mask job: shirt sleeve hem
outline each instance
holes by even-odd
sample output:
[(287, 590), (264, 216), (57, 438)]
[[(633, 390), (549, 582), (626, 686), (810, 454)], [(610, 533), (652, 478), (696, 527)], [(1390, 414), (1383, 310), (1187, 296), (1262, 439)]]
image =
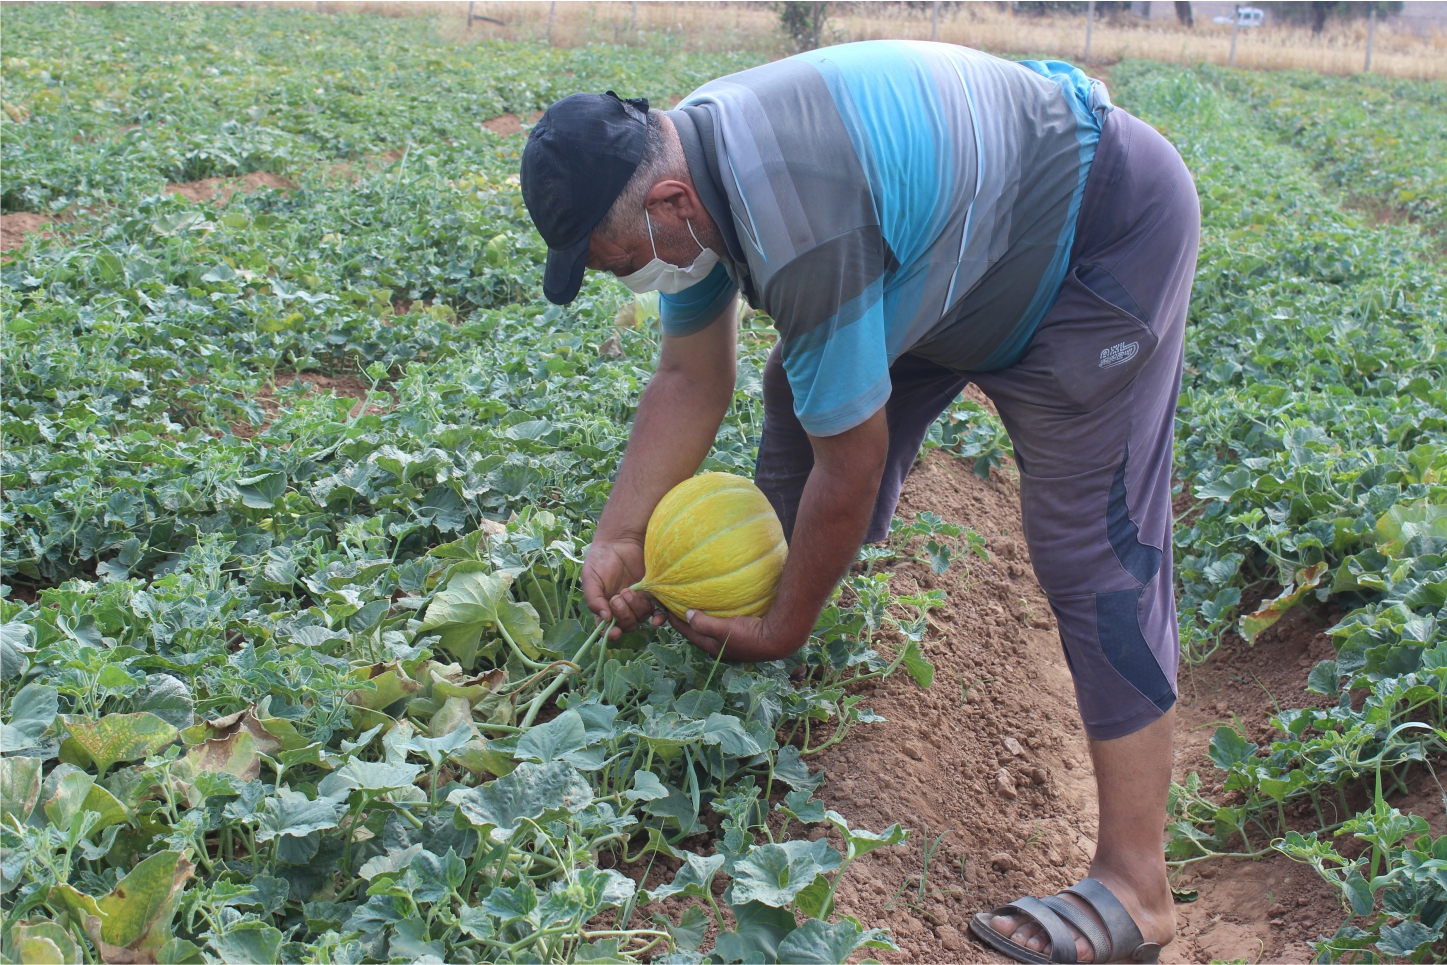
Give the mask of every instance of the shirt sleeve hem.
[(847, 403), (820, 414), (796, 414), (801, 424), (810, 435), (824, 437), (840, 434), (861, 424), (877, 412), (889, 399), (892, 388), (891, 379), (887, 373), (864, 393)]

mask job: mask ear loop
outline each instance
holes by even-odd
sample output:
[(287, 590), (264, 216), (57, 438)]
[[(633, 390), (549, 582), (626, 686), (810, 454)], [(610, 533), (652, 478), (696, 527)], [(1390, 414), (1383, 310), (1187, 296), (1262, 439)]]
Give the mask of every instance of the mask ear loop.
[[(651, 226), (651, 218), (648, 210), (645, 206), (645, 217), (653, 253), (655, 260), (659, 257), (657, 253)], [(691, 219), (686, 219), (686, 224), (692, 238), (700, 248), (700, 254), (707, 250), (697, 238), (691, 224)]]
[(651, 227), (651, 218), (646, 207), (645, 208), (645, 217), (648, 229), (649, 236), (654, 258), (658, 260), (658, 256)]

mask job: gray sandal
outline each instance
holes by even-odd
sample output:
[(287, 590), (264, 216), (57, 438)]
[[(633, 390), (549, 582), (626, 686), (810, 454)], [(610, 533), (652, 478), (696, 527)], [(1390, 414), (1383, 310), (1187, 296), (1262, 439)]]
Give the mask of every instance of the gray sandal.
[[(1043, 965), (1077, 963), (1076, 942), (1071, 926), (1093, 947), (1095, 963), (1136, 963), (1142, 965), (1158, 962), (1161, 944), (1145, 941), (1135, 921), (1106, 885), (1096, 879), (1088, 877), (1065, 891), (1085, 901), (1099, 916), (1105, 927), (1104, 933), (1088, 915), (1059, 895), (1039, 899), (1027, 896), (989, 912), (975, 914), (969, 928), (979, 939), (1015, 961)], [(1050, 938), (1049, 955), (1033, 951), (997, 931), (991, 924), (993, 917), (1023, 914), (1037, 922)]]

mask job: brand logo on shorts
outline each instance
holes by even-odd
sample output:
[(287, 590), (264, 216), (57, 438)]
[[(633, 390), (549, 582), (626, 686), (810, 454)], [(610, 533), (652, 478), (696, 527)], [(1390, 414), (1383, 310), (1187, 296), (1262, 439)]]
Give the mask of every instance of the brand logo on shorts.
[(1128, 362), (1138, 354), (1139, 348), (1139, 342), (1126, 343), (1122, 342), (1101, 351), (1099, 359), (1098, 367), (1103, 368), (1114, 367)]

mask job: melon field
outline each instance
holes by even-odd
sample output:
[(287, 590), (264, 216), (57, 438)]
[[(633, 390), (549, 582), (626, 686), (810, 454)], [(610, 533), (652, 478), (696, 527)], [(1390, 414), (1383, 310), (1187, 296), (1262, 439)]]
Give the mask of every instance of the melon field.
[[(543, 246), (524, 211), (515, 176), (529, 118), (571, 91), (612, 89), (666, 106), (705, 80), (761, 62), (758, 53), (690, 53), (664, 35), (632, 48), (450, 41), (432, 21), (251, 7), (6, 5), (0, 52), (0, 259), (3, 596), (0, 600), (0, 958), (7, 962), (989, 962), (964, 935), (970, 913), (1080, 878), (1095, 846), (1091, 770), (1048, 604), (1031, 574), (1008, 438), (984, 396), (969, 390), (932, 430), (886, 545), (867, 547), (805, 648), (787, 661), (744, 666), (714, 661), (664, 626), (609, 640), (582, 605), (578, 571), (660, 346), (655, 305), (596, 273), (565, 309), (541, 297)], [(1435, 961), (1447, 956), (1447, 797), (1438, 775), (1447, 737), (1447, 85), (1382, 78), (1253, 73), (1128, 61), (1101, 69), (1115, 100), (1173, 140), (1197, 180), (1204, 220), (1177, 434), (1176, 560), (1183, 652), (1176, 778), (1165, 836), (1181, 928), (1163, 961)], [(735, 400), (703, 469), (750, 475), (762, 417), (760, 376), (775, 330), (755, 314), (743, 320)]]

